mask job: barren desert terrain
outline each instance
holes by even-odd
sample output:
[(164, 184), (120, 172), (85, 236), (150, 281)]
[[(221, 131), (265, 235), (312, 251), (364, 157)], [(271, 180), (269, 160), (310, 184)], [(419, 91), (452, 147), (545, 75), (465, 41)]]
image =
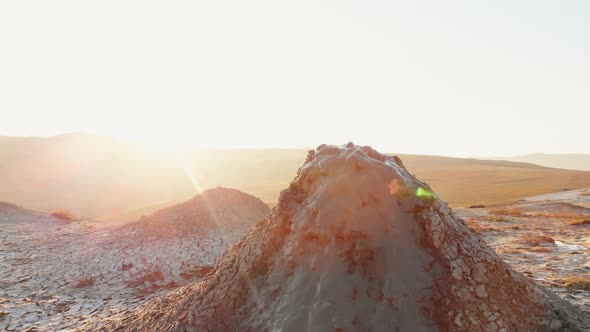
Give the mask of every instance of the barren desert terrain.
[(28, 0), (0, 2), (0, 332), (590, 332), (590, 1), (340, 1), (262, 0), (252, 1)]
[[(0, 204), (0, 330), (14, 331), (33, 330), (40, 331), (101, 329), (108, 331), (116, 325), (129, 330), (174, 330), (174, 324), (160, 318), (162, 304), (185, 327), (211, 323), (214, 330), (230, 311), (214, 288), (226, 289), (227, 295), (248, 308), (242, 321), (226, 321), (228, 328), (258, 327), (283, 326), (285, 330), (296, 330), (307, 318), (296, 318), (297, 307), (308, 305), (321, 307), (322, 299), (335, 299), (344, 294), (341, 309), (352, 316), (316, 316), (314, 326), (370, 327), (369, 321), (431, 330), (449, 323), (456, 330), (474, 330), (488, 318), (497, 331), (512, 331), (519, 324), (545, 324), (547, 329), (581, 331), (587, 322), (575, 317), (590, 317), (590, 189), (571, 190), (520, 199), (513, 202), (450, 210), (426, 189), (406, 191), (413, 186), (428, 186), (412, 178), (401, 162), (368, 149), (352, 147), (341, 150), (327, 147), (316, 151), (270, 215), (267, 207), (258, 199), (231, 189), (217, 189), (129, 224), (111, 225), (85, 220), (66, 222), (45, 213), (31, 211), (6, 203)], [(397, 314), (396, 298), (412, 301), (429, 301), (438, 294), (417, 292), (446, 269), (445, 263), (414, 285), (411, 261), (427, 263), (440, 247), (455, 245), (453, 241), (462, 242), (463, 277), (455, 276), (455, 263), (449, 260), (451, 284), (477, 295), (478, 300), (454, 299), (452, 318), (423, 319), (419, 310)], [(485, 279), (474, 272), (497, 259), (497, 264), (508, 264), (511, 277), (503, 282), (503, 287), (544, 287), (532, 292), (551, 291), (559, 296), (545, 295), (545, 299), (516, 299), (520, 301), (542, 301), (559, 315), (546, 316), (541, 309), (537, 320), (520, 321), (494, 294), (495, 281)], [(248, 307), (250, 293), (238, 288), (242, 281), (231, 274), (236, 269), (253, 277), (250, 291), (259, 289), (269, 308), (283, 308), (270, 316), (252, 314), (255, 307)], [(410, 239), (395, 243), (398, 236), (423, 233), (432, 248), (425, 252)], [(361, 309), (372, 302), (379, 310), (393, 310), (394, 315), (372, 320), (373, 314)], [(200, 311), (199, 305), (210, 305), (217, 310), (194, 321), (184, 314)], [(404, 257), (381, 257), (381, 241), (393, 251), (406, 250)], [(377, 286), (381, 273), (398, 273), (392, 286)], [(488, 306), (492, 312), (480, 311), (459, 310), (470, 301)], [(363, 288), (374, 286), (391, 293), (391, 303)], [(345, 265), (327, 260), (331, 251), (344, 253)], [(259, 267), (256, 255), (262, 255), (275, 263)], [(419, 225), (439, 220), (441, 231)], [(326, 288), (320, 294), (306, 286), (325, 283)], [(351, 219), (351, 225), (329, 225), (340, 218)], [(282, 265), (292, 266), (294, 275), (282, 276)], [(392, 222), (390, 233), (372, 229)], [(453, 250), (445, 248), (439, 260), (451, 254)], [(369, 199), (354, 209), (358, 197)], [(385, 197), (394, 197), (393, 201), (382, 208)], [(294, 220), (288, 231), (281, 228), (289, 220)], [(379, 257), (379, 264), (373, 266), (369, 257)], [(376, 183), (388, 182), (383, 193)], [(339, 237), (331, 233), (343, 226)], [(472, 258), (470, 252), (487, 254)], [(403, 310), (413, 310), (411, 306), (400, 305)], [(322, 272), (316, 281), (314, 269)], [(347, 213), (339, 207), (354, 208)], [(463, 221), (474, 233), (460, 225)], [(435, 301), (433, 309), (444, 304)], [(360, 173), (354, 178), (346, 172)], [(341, 190), (354, 186), (356, 191)], [(472, 288), (470, 278), (478, 283)]]

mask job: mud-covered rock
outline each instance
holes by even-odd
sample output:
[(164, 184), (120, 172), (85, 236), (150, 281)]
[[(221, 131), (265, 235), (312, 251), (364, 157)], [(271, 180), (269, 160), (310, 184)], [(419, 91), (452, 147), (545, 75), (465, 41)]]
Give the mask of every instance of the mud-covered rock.
[(322, 146), (311, 152), (289, 188), (282, 192), (279, 202), (269, 217), (259, 223), (241, 242), (224, 253), (214, 269), (202, 282), (182, 288), (164, 297), (152, 300), (125, 319), (110, 321), (102, 330), (135, 331), (305, 331), (542, 331), (556, 328), (574, 331), (586, 331), (590, 325), (589, 319), (582, 311), (511, 269), (487, 244), (467, 227), (428, 186), (415, 178), (397, 158), (383, 155), (370, 148), (348, 144), (344, 146)]

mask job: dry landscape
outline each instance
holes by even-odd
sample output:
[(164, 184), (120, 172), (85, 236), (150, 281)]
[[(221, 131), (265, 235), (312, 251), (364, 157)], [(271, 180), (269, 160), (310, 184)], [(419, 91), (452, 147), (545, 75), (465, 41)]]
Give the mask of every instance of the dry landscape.
[[(343, 147), (322, 146), (308, 155), (307, 160), (272, 212), (260, 199), (233, 189), (219, 188), (206, 191), (191, 199), (126, 224), (112, 225), (90, 220), (63, 220), (48, 213), (34, 212), (5, 202), (0, 207), (0, 330), (15, 331), (93, 330), (166, 331), (282, 330), (299, 332), (306, 326), (339, 331), (399, 329), (403, 330), (510, 331), (550, 330), (583, 331), (590, 329), (590, 196), (587, 189), (563, 191), (518, 199), (511, 202), (478, 204), (451, 211), (426, 184), (412, 176), (411, 159), (384, 156), (369, 148), (350, 145)], [(496, 162), (482, 162), (480, 170), (497, 168)], [(425, 170), (432, 166), (415, 157)], [(314, 308), (310, 317), (303, 308)], [(457, 174), (466, 170), (455, 164)], [(551, 171), (538, 166), (539, 173)], [(489, 182), (501, 183), (498, 176)]]
[(207, 191), (186, 202), (160, 211), (151, 216), (120, 226), (109, 226), (84, 220), (69, 222), (44, 213), (30, 211), (2, 202), (0, 209), (0, 330), (19, 331), (34, 329), (38, 331), (61, 331), (75, 328), (90, 319), (103, 319), (123, 314), (149, 299), (199, 279), (209, 272), (222, 252), (240, 239), (250, 227), (269, 212), (269, 208), (259, 199), (232, 189), (217, 188)]
[(590, 197), (586, 194), (588, 190), (573, 190), (526, 198), (509, 204), (503, 204), (492, 207), (456, 208), (455, 213), (465, 220), (466, 224), (496, 250), (506, 262), (528, 277), (546, 286), (562, 297), (578, 305), (590, 314)]
[(553, 332), (590, 332), (590, 1), (335, 1), (263, 0), (252, 1), (30, 0), (0, 2), (0, 332)]
[[(0, 137), (0, 199), (29, 208), (43, 211), (66, 210), (78, 217), (117, 222), (134, 220), (168, 206), (187, 200), (200, 190), (220, 186), (238, 189), (260, 198), (270, 206), (276, 204), (280, 191), (287, 187), (307, 154), (305, 149), (202, 149), (185, 151), (181, 156), (146, 148), (124, 140), (83, 134), (70, 134), (51, 137)], [(590, 187), (590, 172), (548, 168), (526, 163), (515, 162), (400, 154), (400, 158), (417, 177), (431, 185), (441, 198), (454, 207), (507, 202), (521, 198), (564, 190)], [(192, 179), (196, 181), (199, 188), (195, 188)]]

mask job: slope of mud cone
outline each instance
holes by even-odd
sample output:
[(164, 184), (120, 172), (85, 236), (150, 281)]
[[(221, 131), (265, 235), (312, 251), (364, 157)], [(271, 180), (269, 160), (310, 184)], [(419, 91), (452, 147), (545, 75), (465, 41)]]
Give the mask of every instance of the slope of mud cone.
[(182, 236), (193, 236), (197, 233), (201, 233), (213, 230), (231, 232), (237, 228), (249, 228), (263, 216), (270, 211), (267, 205), (259, 199), (255, 197), (231, 188), (216, 188), (206, 190), (188, 201), (160, 210), (149, 217), (145, 217), (129, 226), (143, 236), (158, 238), (168, 238)]
[(563, 330), (580, 331), (588, 329), (588, 319), (581, 311), (510, 269), (488, 246), (466, 227), (434, 193), (405, 169), (399, 158), (382, 155), (370, 148), (348, 145), (341, 147), (323, 145), (311, 152), (289, 188), (282, 193), (278, 204), (269, 217), (262, 221), (239, 243), (224, 253), (216, 267), (202, 282), (185, 287), (167, 296), (151, 301), (124, 320), (109, 323), (104, 329), (127, 331), (441, 331), (524, 331)]
[(268, 215), (270, 209), (258, 198), (231, 188), (217, 188), (207, 190), (184, 202), (158, 211), (152, 215), (107, 231), (100, 244), (101, 250), (95, 252), (96, 258), (92, 260), (99, 262), (94, 269), (98, 271), (113, 271), (112, 264), (119, 264), (118, 274), (126, 276), (129, 287), (135, 288), (140, 294), (148, 294), (156, 290), (173, 288), (201, 278), (210, 270), (223, 252), (236, 243), (261, 219)]

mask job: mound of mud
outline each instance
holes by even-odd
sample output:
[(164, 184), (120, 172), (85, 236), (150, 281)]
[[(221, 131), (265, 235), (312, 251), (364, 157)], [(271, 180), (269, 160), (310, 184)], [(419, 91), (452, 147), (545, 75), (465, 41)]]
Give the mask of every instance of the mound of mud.
[(307, 331), (530, 331), (560, 329), (582, 331), (589, 327), (588, 317), (571, 305), (512, 270), (488, 246), (466, 227), (432, 191), (409, 172), (398, 158), (383, 155), (368, 147), (360, 147), (350, 143), (345, 146), (321, 146), (311, 152), (288, 189), (282, 192), (279, 202), (269, 217), (260, 222), (241, 242), (224, 253), (213, 270), (204, 280), (152, 301), (124, 320), (111, 322), (104, 329), (130, 331)]

